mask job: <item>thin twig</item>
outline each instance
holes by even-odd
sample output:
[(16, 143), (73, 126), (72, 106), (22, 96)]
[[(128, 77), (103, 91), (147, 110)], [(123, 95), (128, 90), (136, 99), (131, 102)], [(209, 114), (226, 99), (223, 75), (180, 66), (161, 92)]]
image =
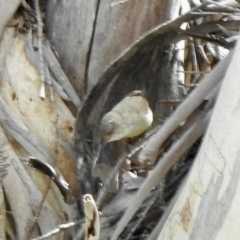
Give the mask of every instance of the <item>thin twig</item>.
[(27, 230), (26, 231), (26, 238), (24, 239), (30, 239), (33, 232), (37, 223), (38, 223), (38, 220), (42, 209), (48, 193), (50, 188), (51, 183), (51, 179), (49, 177), (47, 180), (46, 186), (45, 190), (46, 189), (42, 196), (42, 198), (38, 206), (38, 208), (36, 211), (34, 208), (34, 211), (35, 215), (31, 225), (29, 225)]
[(161, 192), (161, 190), (158, 190), (159, 193), (152, 197), (152, 198), (145, 208), (141, 214), (140, 218), (137, 221), (134, 225), (133, 227), (126, 238), (124, 239), (128, 240), (131, 240), (131, 238), (133, 234), (141, 223), (142, 223), (143, 220), (150, 208), (159, 197), (159, 195)]
[(63, 224), (56, 226), (58, 227), (45, 234), (41, 236), (36, 238), (32, 238), (31, 240), (41, 240), (46, 239), (52, 237), (61, 231), (64, 231), (75, 226), (83, 224), (83, 220), (82, 220), (78, 222), (71, 222)]

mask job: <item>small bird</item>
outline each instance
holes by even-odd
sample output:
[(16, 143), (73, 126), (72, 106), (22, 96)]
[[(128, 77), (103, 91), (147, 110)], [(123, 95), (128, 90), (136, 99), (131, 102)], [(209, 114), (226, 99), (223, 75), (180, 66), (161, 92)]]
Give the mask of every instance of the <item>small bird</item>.
[(125, 138), (134, 137), (139, 135), (148, 129), (151, 125), (153, 121), (153, 114), (146, 99), (143, 95), (143, 92), (140, 90), (136, 90), (131, 92), (114, 107), (113, 106), (112, 110), (105, 114), (101, 121), (100, 125), (99, 132), (100, 137), (105, 143), (119, 140)]

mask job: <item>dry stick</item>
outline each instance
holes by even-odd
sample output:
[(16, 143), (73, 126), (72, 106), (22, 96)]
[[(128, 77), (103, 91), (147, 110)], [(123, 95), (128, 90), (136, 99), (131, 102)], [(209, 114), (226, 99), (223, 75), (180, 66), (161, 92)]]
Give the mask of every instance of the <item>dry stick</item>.
[(190, 115), (183, 126), (180, 129), (178, 133), (176, 133), (177, 138), (179, 138), (191, 127), (195, 124), (199, 117), (201, 117), (201, 116), (203, 109), (210, 108), (212, 107), (219, 93), (222, 83), (221, 81), (209, 94), (204, 100), (208, 103), (204, 106), (201, 106), (193, 112), (194, 113)]
[(189, 42), (190, 42), (191, 51), (190, 51), (192, 62), (193, 73), (194, 71), (195, 73), (192, 77), (193, 77), (193, 81), (192, 81), (194, 84), (199, 77), (200, 76), (196, 73), (199, 71), (198, 61), (197, 60), (196, 52), (194, 46), (193, 38), (191, 37)]
[(5, 230), (6, 232), (6, 227), (8, 219), (7, 221), (6, 217), (7, 219), (6, 209), (6, 205), (4, 199), (3, 186), (3, 184), (0, 178), (0, 216), (1, 214), (0, 223), (0, 239), (6, 239), (5, 237), (6, 235)]
[(187, 178), (186, 176), (185, 178), (181, 184), (173, 198), (171, 200), (168, 206), (163, 215), (156, 226), (155, 227), (151, 234), (148, 238), (147, 240), (156, 240), (158, 236), (161, 231), (164, 224), (176, 202), (182, 190), (185, 185)]
[(58, 225), (58, 227), (47, 233), (39, 237), (33, 238), (30, 240), (37, 240), (50, 239), (48, 238), (52, 237), (57, 234), (61, 231), (64, 231), (72, 227), (79, 225), (83, 223), (83, 221), (79, 221), (81, 222), (71, 222), (64, 224)]
[(99, 147), (98, 148), (96, 156), (94, 156), (93, 160), (92, 169), (93, 171), (95, 167), (97, 162), (98, 162), (99, 157), (102, 149), (104, 146), (103, 144), (105, 143), (101, 143)]
[(30, 239), (36, 225), (42, 209), (47, 196), (48, 192), (50, 188), (51, 183), (51, 179), (49, 178), (48, 178), (46, 186), (46, 188), (45, 192), (44, 192), (42, 197), (41, 202), (40, 202), (37, 210), (33, 209), (34, 213), (34, 215), (35, 215), (32, 223), (28, 228), (26, 232), (26, 238), (24, 239)]
[(48, 67), (44, 68), (46, 69), (47, 78), (47, 82), (49, 86), (50, 96), (50, 101), (53, 102), (54, 101), (53, 88), (53, 84), (52, 83), (50, 74), (49, 69)]
[(223, 78), (225, 74), (231, 60), (234, 51), (231, 51), (226, 58), (219, 63), (210, 74), (206, 75), (206, 79), (199, 84), (199, 85), (188, 97), (176, 110), (168, 120), (163, 126), (148, 142), (139, 155), (139, 161), (143, 163), (147, 161), (154, 162), (158, 154), (158, 151), (162, 145), (167, 139), (186, 119), (203, 101), (204, 99), (212, 90)]
[[(235, 7), (229, 6), (225, 4), (228, 4), (232, 2), (230, 1), (225, 1), (225, 2), (223, 1), (219, 3), (211, 0), (207, 0), (206, 3), (208, 4), (212, 4), (220, 7), (224, 9), (222, 10), (234, 11), (238, 11), (239, 13), (239, 10)], [(237, 2), (236, 4), (238, 4)]]
[(5, 177), (7, 176), (8, 172), (7, 167), (11, 166), (9, 165), (11, 164), (7, 163), (7, 158), (9, 157), (7, 152), (5, 150), (4, 152), (4, 147), (6, 143), (2, 142), (2, 145), (0, 145), (0, 187), (2, 186), (2, 182)]
[(162, 192), (158, 190), (159, 193), (152, 197), (152, 198), (141, 214), (141, 216), (134, 225), (130, 232), (127, 236), (125, 240), (131, 240), (133, 234), (141, 223), (146, 215), (150, 208), (159, 197), (159, 194)]
[(41, 13), (39, 5), (39, 0), (34, 0), (35, 10), (37, 21), (37, 26), (38, 44), (39, 59), (40, 65), (40, 72), (41, 80), (42, 82), (40, 87), (39, 96), (43, 99), (45, 99), (45, 86), (46, 80), (45, 82), (44, 65), (43, 48), (42, 39), (43, 41), (43, 23), (41, 17)]
[(122, 231), (126, 226), (142, 203), (145, 198), (151, 191), (154, 186), (161, 181), (167, 172), (188, 149), (203, 135), (209, 121), (211, 115), (211, 111), (206, 114), (204, 111), (203, 117), (191, 128), (175, 143), (169, 151), (158, 164), (145, 181), (137, 193), (133, 198), (130, 204), (125, 213), (118, 224), (117, 228), (113, 234), (110, 240), (116, 240)]

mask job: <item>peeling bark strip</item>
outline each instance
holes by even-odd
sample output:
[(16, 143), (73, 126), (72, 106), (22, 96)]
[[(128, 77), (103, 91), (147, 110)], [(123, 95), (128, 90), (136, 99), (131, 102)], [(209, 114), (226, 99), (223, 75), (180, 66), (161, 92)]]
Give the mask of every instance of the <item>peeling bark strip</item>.
[(41, 18), (41, 14), (39, 4), (39, 0), (34, 0), (35, 10), (37, 21), (37, 27), (38, 45), (38, 50), (40, 69), (40, 75), (42, 83), (41, 84), (39, 92), (39, 96), (43, 99), (45, 99), (45, 91), (46, 93), (45, 86), (46, 82), (44, 72), (44, 64), (43, 49), (42, 44), (43, 46), (43, 23)]
[(72, 101), (73, 103), (77, 108), (80, 107), (81, 102), (75, 91), (64, 72), (61, 67), (60, 63), (59, 63), (55, 53), (54, 53), (50, 44), (46, 38), (43, 38), (43, 42), (42, 49), (43, 47), (44, 66), (39, 65), (39, 59), (38, 52), (34, 50), (33, 42), (35, 38), (31, 35), (30, 31), (27, 37), (25, 49), (26, 53), (28, 59), (31, 63), (37, 70), (41, 75), (42, 68), (43, 66), (44, 74), (45, 75), (46, 75), (48, 79), (47, 80), (50, 87), (50, 92), (51, 90), (51, 81), (53, 84), (53, 86), (60, 97), (64, 98), (63, 99)]
[(6, 163), (6, 161), (9, 155), (8, 154), (6, 150), (4, 149), (5, 143), (2, 142), (0, 145), (0, 185), (4, 177), (5, 178), (7, 176), (8, 172), (6, 168), (10, 165)]
[(96, 4), (95, 16), (94, 17), (93, 26), (91, 36), (89, 43), (89, 46), (87, 54), (85, 69), (84, 78), (84, 89), (85, 93), (87, 92), (88, 88), (89, 81), (88, 77), (89, 73), (89, 67), (91, 59), (93, 47), (93, 43), (94, 41), (96, 28), (98, 15), (100, 3), (100, 0), (98, 0)]
[(73, 204), (74, 202), (74, 197), (72, 192), (70, 188), (69, 189), (69, 185), (62, 176), (58, 174), (52, 166), (37, 159), (33, 157), (29, 157), (29, 161), (26, 163), (30, 166), (34, 168), (44, 174), (50, 177), (59, 189), (59, 190), (63, 196), (66, 204)]
[(91, 194), (86, 194), (84, 195), (83, 196), (83, 200), (85, 216), (86, 223), (85, 224), (85, 240), (98, 240), (100, 235), (100, 229), (99, 214), (94, 200)]

